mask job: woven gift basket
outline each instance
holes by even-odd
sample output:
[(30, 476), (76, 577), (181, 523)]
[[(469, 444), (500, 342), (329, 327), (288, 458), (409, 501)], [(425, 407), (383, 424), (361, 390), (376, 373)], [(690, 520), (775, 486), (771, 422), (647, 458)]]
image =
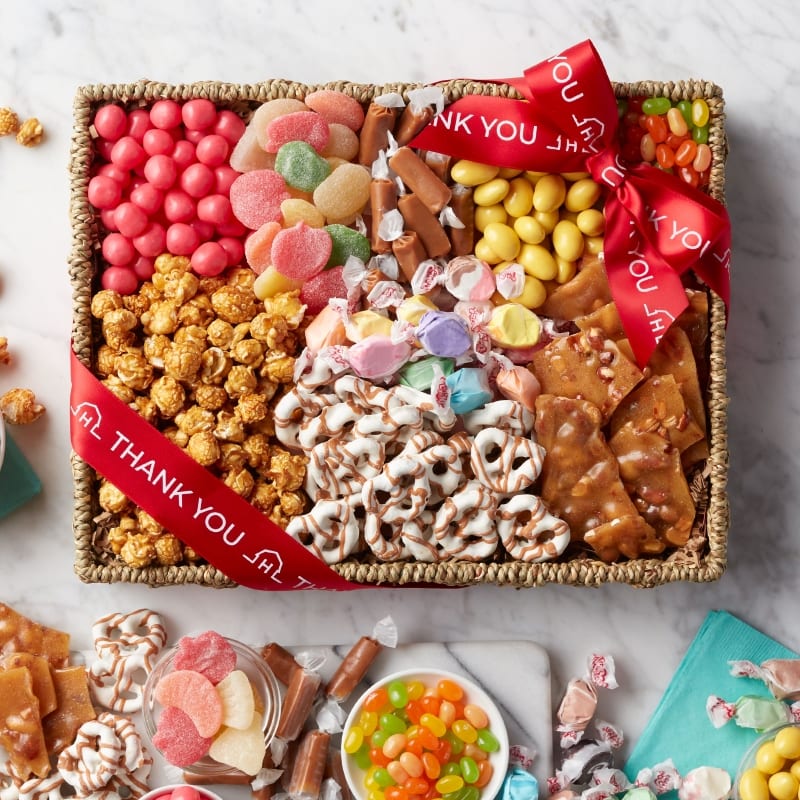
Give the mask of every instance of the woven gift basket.
[[(709, 327), (706, 395), (710, 457), (688, 477), (697, 513), (689, 544), (663, 557), (635, 559), (609, 564), (583, 553), (550, 563), (526, 563), (508, 560), (486, 563), (452, 560), (436, 563), (403, 562), (383, 563), (349, 560), (332, 567), (345, 579), (362, 584), (423, 584), (459, 586), (487, 583), (518, 587), (538, 586), (554, 583), (594, 587), (611, 581), (646, 588), (673, 581), (709, 582), (720, 577), (726, 565), (729, 512), (726, 490), (728, 464), (725, 335), (725, 306), (721, 299), (709, 291)], [(72, 247), (69, 263), (73, 294), (73, 349), (79, 361), (92, 370), (97, 331), (90, 313), (91, 296), (97, 289), (99, 234), (95, 213), (86, 196), (94, 154), (91, 121), (99, 105), (115, 101), (133, 109), (167, 97), (179, 101), (204, 97), (247, 118), (258, 105), (275, 98), (304, 98), (309, 92), (323, 88), (339, 90), (366, 104), (377, 95), (420, 88), (411, 84), (369, 85), (340, 82), (311, 86), (274, 79), (260, 84), (246, 85), (211, 82), (175, 85), (146, 81), (122, 85), (81, 86), (74, 101), (74, 126), (70, 159)], [(98, 494), (99, 478), (92, 467), (73, 453), (75, 571), (84, 582), (133, 582), (151, 585), (198, 584), (218, 588), (235, 586), (221, 571), (208, 564), (132, 568), (103, 552), (97, 542)], [(648, 82), (613, 84), (617, 97), (665, 96), (674, 101), (705, 98), (710, 110), (708, 143), (713, 155), (708, 192), (714, 198), (724, 203), (726, 142), (722, 93), (718, 86), (704, 81)], [(458, 80), (441, 85), (448, 102), (470, 94), (521, 97), (509, 85)]]

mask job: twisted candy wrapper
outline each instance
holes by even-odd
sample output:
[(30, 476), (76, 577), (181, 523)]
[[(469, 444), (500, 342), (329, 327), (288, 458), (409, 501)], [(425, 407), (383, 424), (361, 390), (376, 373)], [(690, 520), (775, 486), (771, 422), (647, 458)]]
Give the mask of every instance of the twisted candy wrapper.
[(763, 681), (773, 696), (779, 700), (800, 700), (800, 659), (769, 659), (758, 665), (746, 660), (729, 662), (730, 674), (736, 677), (749, 677)]
[(788, 705), (779, 700), (755, 696), (745, 695), (732, 703), (712, 694), (706, 701), (706, 710), (712, 725), (716, 728), (720, 728), (732, 721), (741, 727), (763, 731), (787, 722), (800, 722), (800, 701)]

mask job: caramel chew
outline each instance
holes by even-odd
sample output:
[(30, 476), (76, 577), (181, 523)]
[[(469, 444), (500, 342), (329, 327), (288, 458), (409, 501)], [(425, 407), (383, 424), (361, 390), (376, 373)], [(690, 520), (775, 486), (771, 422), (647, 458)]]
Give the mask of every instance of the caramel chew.
[(406, 230), (402, 236), (392, 242), (392, 251), (406, 280), (411, 281), (419, 265), (426, 257), (425, 249), (419, 237), (415, 232)]
[(301, 797), (305, 800), (314, 800), (318, 798), (328, 758), (328, 752), (330, 737), (328, 733), (318, 730), (312, 730), (307, 733), (302, 740), (292, 770), (291, 776), (287, 790), (290, 797)]
[(446, 255), (450, 249), (450, 241), (443, 227), (434, 214), (427, 208), (416, 194), (409, 194), (398, 199), (398, 207), (404, 219), (406, 228), (416, 232), (422, 243), (429, 258), (436, 258)]
[(451, 207), (460, 221), (464, 224), (463, 228), (450, 227), (449, 232), (452, 249), (451, 256), (458, 256), (470, 254), (474, 251), (474, 214), (473, 191), (471, 187), (456, 185), (453, 189)]
[(325, 690), (327, 695), (340, 702), (344, 701), (348, 697), (365, 675), (369, 667), (382, 649), (382, 645), (372, 637), (362, 636), (358, 641), (349, 651), (328, 683)]
[(404, 110), (401, 116), (394, 134), (396, 140), (401, 147), (409, 143), (433, 117), (433, 109), (429, 106), (424, 106), (420, 108), (415, 107), (409, 104)]
[(449, 202), (451, 195), (451, 190), (417, 155), (414, 151), (407, 147), (401, 147), (389, 160), (389, 165), (432, 214), (436, 214)]
[(379, 234), (379, 226), (385, 214), (397, 208), (397, 190), (394, 182), (387, 179), (377, 179), (372, 181), (370, 189), (371, 235), (371, 249), (378, 253), (389, 253), (392, 248), (391, 243), (381, 238)]
[(267, 664), (275, 676), (283, 685), (288, 686), (295, 670), (300, 669), (292, 654), (278, 643), (273, 642), (264, 646), (261, 651), (261, 657)]
[(396, 116), (396, 110), (372, 102), (368, 109), (361, 129), (358, 158), (358, 163), (369, 168), (378, 157), (379, 152), (388, 147), (388, 134), (394, 127)]

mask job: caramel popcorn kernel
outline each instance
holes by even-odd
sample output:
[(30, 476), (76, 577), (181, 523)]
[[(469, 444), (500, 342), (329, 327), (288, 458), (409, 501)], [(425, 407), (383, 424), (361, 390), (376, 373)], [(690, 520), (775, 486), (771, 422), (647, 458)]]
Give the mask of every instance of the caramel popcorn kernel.
[(244, 426), (240, 418), (233, 412), (222, 409), (217, 413), (217, 424), (214, 433), (215, 437), (221, 441), (225, 441), (241, 443), (245, 440), (245, 435)]
[(204, 409), (198, 406), (192, 406), (184, 412), (177, 414), (175, 418), (175, 422), (179, 429), (191, 436), (204, 431), (212, 431), (215, 425), (215, 419), (214, 415), (210, 410)]
[(189, 272), (191, 267), (189, 258), (185, 256), (179, 256), (168, 253), (164, 253), (155, 258), (154, 265), (155, 274), (165, 275), (174, 272), (179, 274)]
[(272, 479), (279, 492), (294, 491), (300, 488), (304, 481), (306, 471), (307, 457), (303, 455), (294, 455), (281, 448), (274, 448), (270, 460), (269, 467), (266, 471), (266, 476)]
[(134, 331), (137, 327), (138, 321), (134, 313), (124, 308), (114, 308), (104, 314), (102, 318), (102, 330), (105, 341), (113, 350), (122, 351), (134, 343), (135, 337)]
[(234, 360), (247, 366), (258, 367), (262, 362), (264, 358), (264, 345), (255, 339), (245, 339), (236, 343), (231, 349), (231, 355)]
[(247, 458), (247, 462), (250, 467), (254, 469), (259, 469), (267, 465), (270, 455), (270, 447), (268, 437), (260, 433), (248, 436), (242, 444), (242, 448)]
[(268, 413), (268, 408), (265, 399), (256, 393), (245, 393), (240, 397), (236, 407), (236, 413), (245, 424), (251, 424), (259, 421), (265, 418)]
[(180, 381), (192, 382), (201, 366), (201, 351), (193, 344), (181, 344), (173, 342), (164, 354), (164, 369), (166, 374)]
[(236, 365), (231, 368), (224, 385), (226, 390), (231, 398), (237, 398), (246, 393), (253, 392), (258, 382), (251, 368), (241, 365)]
[(257, 276), (253, 270), (248, 267), (237, 267), (230, 270), (227, 274), (227, 284), (233, 286), (249, 290), (251, 293)]
[(128, 531), (121, 526), (117, 526), (110, 529), (107, 536), (109, 549), (116, 555), (119, 556), (123, 546), (125, 545), (128, 539), (129, 535)]
[(201, 351), (206, 348), (207, 333), (204, 327), (197, 325), (185, 325), (177, 329), (173, 337), (173, 341), (177, 344), (189, 345), (195, 347)]
[(175, 332), (178, 326), (178, 307), (176, 303), (167, 300), (154, 302), (151, 306), (141, 317), (141, 321), (144, 328), (145, 333), (152, 334), (171, 334)]
[(220, 458), (220, 451), (219, 444), (212, 431), (202, 431), (190, 436), (186, 451), (195, 461), (204, 466), (210, 466)]
[(299, 296), (300, 294), (299, 289), (294, 291), (276, 294), (274, 297), (268, 298), (264, 301), (264, 308), (267, 315), (273, 318), (283, 318), (286, 322), (290, 329), (294, 330), (299, 327), (304, 318), (305, 314), (306, 306), (300, 302)]
[(303, 495), (297, 492), (285, 492), (280, 495), (280, 505), (283, 512), (288, 517), (294, 517), (304, 513), (305, 509), (305, 499)]
[(220, 347), (211, 347), (204, 351), (201, 356), (200, 377), (203, 384), (217, 384), (222, 383), (228, 374), (231, 368), (231, 360)]
[(143, 344), (143, 354), (150, 364), (156, 368), (163, 369), (164, 365), (164, 355), (171, 346), (171, 340), (165, 334), (156, 334), (145, 337)]
[(275, 486), (262, 480), (257, 480), (249, 498), (252, 505), (260, 511), (266, 513), (270, 512), (279, 500), (279, 493)]
[(178, 313), (178, 320), (181, 325), (196, 325), (205, 328), (216, 318), (209, 297), (205, 295), (196, 295), (187, 302), (180, 306)]
[(162, 431), (162, 435), (177, 446), (182, 448), (186, 448), (190, 438), (188, 434), (176, 427), (172, 426)]
[(100, 382), (115, 395), (119, 400), (127, 405), (133, 403), (135, 398), (134, 391), (120, 380), (115, 374), (111, 374)]
[(2, 107), (0, 110), (0, 137), (16, 133), (19, 128), (19, 117), (10, 107)]
[(141, 508), (137, 508), (135, 512), (138, 529), (140, 533), (144, 533), (152, 535), (159, 535), (163, 530), (162, 526), (147, 512)]
[(116, 372), (116, 362), (118, 353), (108, 345), (104, 343), (97, 351), (95, 358), (95, 366), (96, 370), (100, 375), (107, 376)]
[(119, 554), (125, 563), (129, 566), (138, 568), (149, 566), (156, 559), (156, 551), (153, 539), (149, 534), (132, 534), (127, 540), (120, 550)]
[(201, 384), (194, 388), (194, 400), (199, 407), (213, 411), (218, 411), (223, 407), (228, 399), (227, 394), (222, 386), (217, 386)]
[(150, 397), (140, 395), (135, 398), (131, 407), (147, 422), (152, 425), (156, 424), (159, 414), (158, 408)]
[(230, 323), (220, 319), (216, 319), (207, 326), (207, 335), (208, 339), (213, 346), (224, 349), (228, 349), (233, 341), (234, 329)]
[(155, 540), (154, 545), (156, 553), (156, 559), (159, 565), (164, 566), (172, 566), (180, 563), (183, 557), (183, 549), (179, 540), (172, 533), (161, 533)]
[(222, 472), (237, 471), (243, 469), (247, 463), (246, 454), (242, 445), (236, 443), (226, 442), (220, 446), (221, 455), (217, 465)]
[(166, 418), (172, 418), (182, 409), (185, 402), (185, 391), (178, 381), (171, 377), (164, 375), (153, 382), (150, 391), (150, 396), (158, 408), (161, 415)]
[(128, 509), (130, 502), (127, 496), (115, 486), (106, 480), (102, 480), (98, 492), (98, 500), (102, 509), (111, 513), (121, 514)]
[(0, 364), (8, 365), (11, 360), (8, 350), (8, 342), (6, 337), (0, 337)]
[(256, 299), (250, 290), (241, 287), (225, 285), (214, 291), (211, 297), (212, 306), (219, 317), (234, 324), (245, 322), (253, 318), (256, 313)]
[(115, 357), (115, 369), (117, 377), (127, 386), (134, 390), (143, 391), (149, 387), (153, 380), (153, 368), (147, 361), (143, 354), (134, 352), (127, 352)]
[(121, 295), (114, 291), (105, 289), (100, 291), (92, 297), (90, 308), (92, 316), (98, 319), (103, 319), (106, 314), (113, 310), (118, 309), (123, 307), (123, 299)]
[(253, 476), (244, 468), (239, 470), (232, 470), (225, 475), (224, 479), (224, 483), (235, 492), (246, 499), (252, 491), (255, 483)]
[(33, 117), (26, 120), (20, 127), (16, 135), (16, 141), (21, 145), (28, 147), (36, 146), (40, 143), (43, 137), (43, 126), (37, 118)]
[(295, 363), (295, 359), (283, 353), (272, 353), (267, 356), (262, 374), (272, 381), (285, 384), (292, 383)]

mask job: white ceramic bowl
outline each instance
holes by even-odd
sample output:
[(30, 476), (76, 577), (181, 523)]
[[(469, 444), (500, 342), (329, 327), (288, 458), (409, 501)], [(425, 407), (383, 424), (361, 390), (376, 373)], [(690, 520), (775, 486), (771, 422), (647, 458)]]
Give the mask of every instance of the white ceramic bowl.
[(222, 797), (204, 786), (193, 785), (189, 784), (170, 784), (150, 790), (141, 797), (140, 800), (157, 800), (160, 798), (167, 800), (172, 791), (179, 788), (188, 787), (197, 791), (202, 800), (223, 800)]
[(500, 746), (497, 752), (488, 754), (493, 771), (490, 781), (480, 791), (480, 800), (492, 800), (499, 790), (507, 771), (509, 752), (509, 743), (505, 723), (498, 707), (488, 694), (481, 687), (462, 675), (444, 670), (420, 668), (395, 672), (374, 683), (358, 699), (353, 706), (347, 718), (343, 729), (341, 754), (344, 771), (351, 792), (355, 800), (366, 800), (367, 791), (364, 785), (365, 772), (357, 765), (353, 756), (345, 752), (344, 745), (349, 729), (356, 724), (361, 715), (366, 697), (376, 689), (387, 686), (394, 681), (401, 680), (405, 682), (420, 681), (427, 688), (432, 688), (442, 679), (452, 680), (463, 688), (465, 695), (465, 702), (480, 706), (486, 713), (489, 719), (489, 729), (496, 738)]
[[(777, 734), (784, 729), (791, 728), (800, 729), (800, 724), (794, 723), (786, 723), (772, 728), (766, 731), (755, 740), (745, 753), (740, 763), (732, 791), (733, 798), (739, 800), (740, 796), (739, 786), (743, 775), (749, 770), (756, 766), (756, 756), (760, 748), (766, 743), (774, 740)], [(800, 758), (796, 759), (786, 759), (786, 764), (778, 771), (788, 771), (791, 766), (793, 761), (800, 761)], [(765, 783), (771, 776), (768, 774), (764, 774)]]

